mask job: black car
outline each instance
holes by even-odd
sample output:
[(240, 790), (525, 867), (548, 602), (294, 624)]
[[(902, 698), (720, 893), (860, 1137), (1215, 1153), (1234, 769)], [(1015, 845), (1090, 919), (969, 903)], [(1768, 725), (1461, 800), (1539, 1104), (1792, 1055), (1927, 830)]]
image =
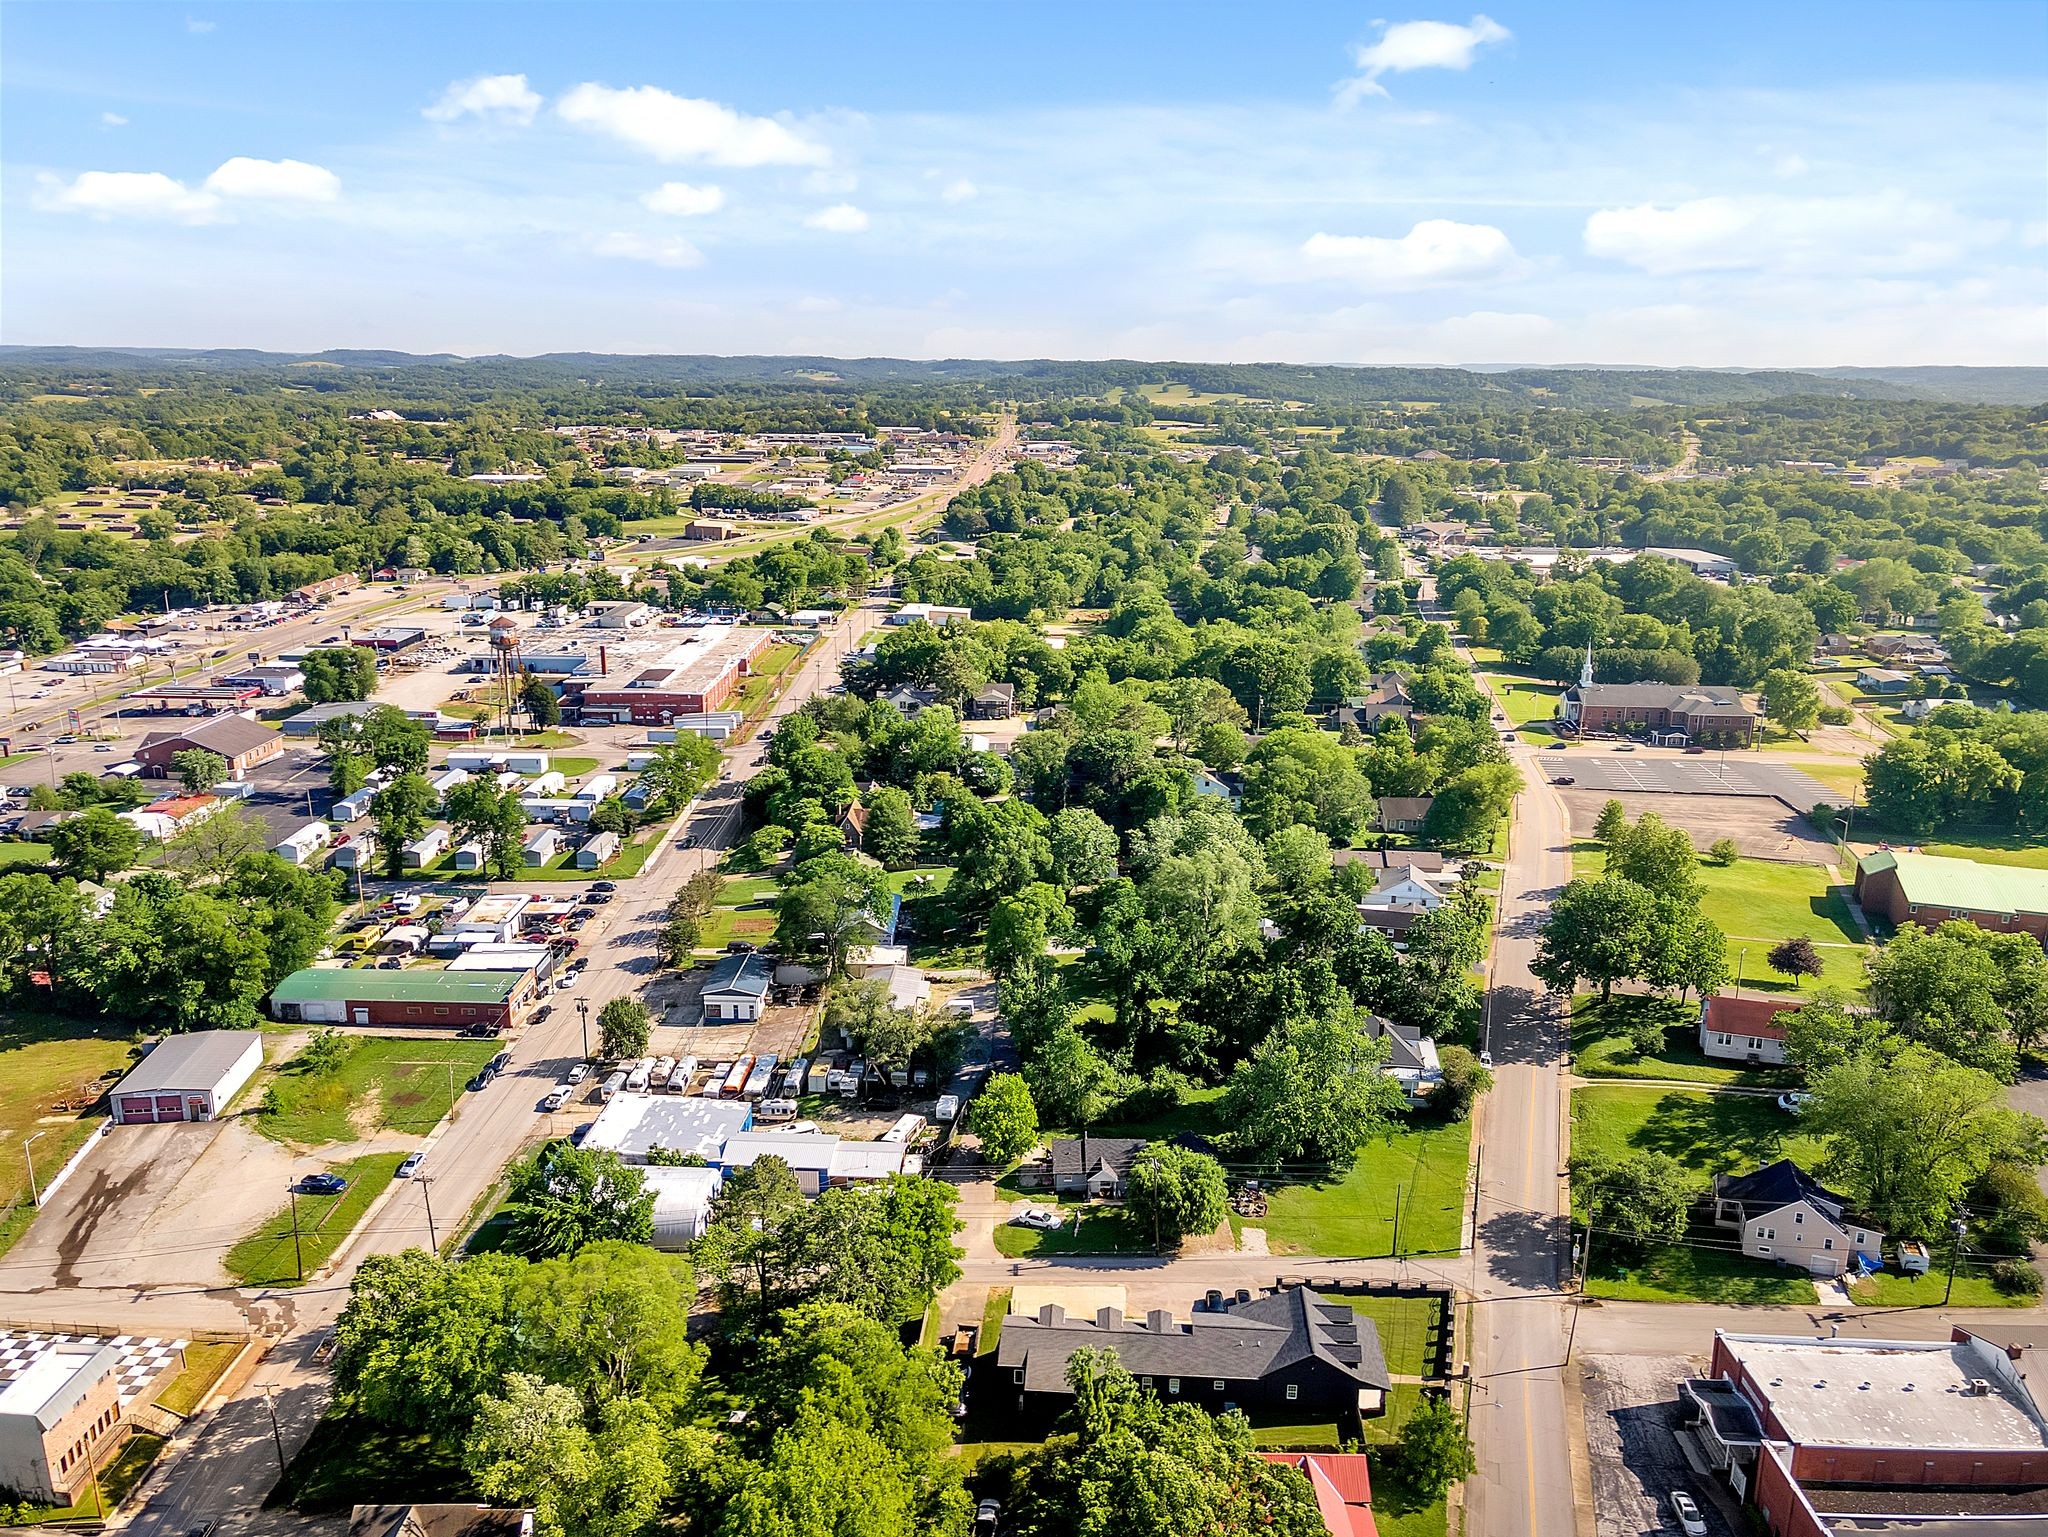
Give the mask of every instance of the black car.
[(489, 1086), (496, 1076), (495, 1072), (487, 1066), (476, 1074), (472, 1079), (468, 1081), (467, 1088), (470, 1092), (480, 1092)]
[(747, 954), (754, 953), (757, 948), (754, 943), (742, 940), (735, 940), (728, 943), (726, 950), (728, 954)]
[(485, 1070), (494, 1075), (502, 1071), (509, 1065), (511, 1060), (509, 1051), (500, 1051), (487, 1064)]
[(310, 1195), (330, 1196), (342, 1194), (348, 1187), (348, 1180), (332, 1173), (318, 1173), (302, 1176), (296, 1187), (299, 1193)]
[(586, 902), (596, 907), (607, 904), (614, 899), (614, 892), (603, 890), (593, 890), (586, 898)]
[(616, 883), (608, 880), (602, 880), (592, 884), (589, 890), (594, 893), (614, 893), (618, 888)]

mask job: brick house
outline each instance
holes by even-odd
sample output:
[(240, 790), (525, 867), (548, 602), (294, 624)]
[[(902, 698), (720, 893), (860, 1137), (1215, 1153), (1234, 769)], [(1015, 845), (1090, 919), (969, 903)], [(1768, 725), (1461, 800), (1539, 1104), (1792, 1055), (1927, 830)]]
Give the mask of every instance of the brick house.
[(273, 1017), (288, 1022), (459, 1028), (487, 1026), (506, 1028), (519, 1022), (540, 985), (533, 971), (463, 971), (422, 968), (398, 969), (316, 967), (299, 971), (281, 981), (270, 998)]
[(1910, 923), (1932, 928), (1951, 919), (1969, 921), (1992, 933), (2026, 932), (2048, 943), (2048, 871), (1993, 865), (1908, 851), (1879, 850), (1860, 858), (1853, 891), (1866, 914), (1887, 918), (1895, 927)]

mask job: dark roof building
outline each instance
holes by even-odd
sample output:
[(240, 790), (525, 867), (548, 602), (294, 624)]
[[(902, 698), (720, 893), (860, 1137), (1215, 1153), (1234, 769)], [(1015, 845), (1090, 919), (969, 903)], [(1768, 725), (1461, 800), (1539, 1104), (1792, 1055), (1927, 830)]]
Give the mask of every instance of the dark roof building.
[(1377, 818), (1380, 829), (1389, 832), (1421, 832), (1434, 802), (1434, 796), (1417, 796), (1412, 797), (1379, 797), (1377, 801)]
[(187, 727), (147, 733), (133, 756), (153, 778), (169, 774), (171, 758), (178, 752), (195, 749), (214, 752), (228, 762), (230, 775), (239, 776), (249, 768), (281, 755), (284, 740), (278, 731), (240, 715), (223, 714)]
[(1082, 1193), (1115, 1199), (1125, 1194), (1129, 1172), (1147, 1139), (1123, 1137), (1093, 1137), (1085, 1135), (1079, 1138), (1055, 1138), (1050, 1145), (1050, 1161), (1054, 1190), (1067, 1193)]
[(969, 718), (987, 720), (1006, 720), (1015, 714), (1015, 686), (1007, 682), (992, 682), (979, 689), (968, 702), (967, 714)]
[(1688, 745), (1714, 743), (1747, 746), (1753, 744), (1760, 722), (1740, 691), (1732, 687), (1651, 682), (1606, 684), (1594, 681), (1594, 658), (1589, 646), (1579, 680), (1563, 694), (1558, 712), (1566, 730), (1582, 734), (1636, 732)]
[(1055, 1414), (1071, 1397), (1066, 1365), (1077, 1350), (1108, 1347), (1145, 1388), (1169, 1400), (1187, 1400), (1211, 1409), (1283, 1407), (1312, 1417), (1335, 1416), (1345, 1421), (1383, 1413), (1390, 1380), (1375, 1327), (1347, 1304), (1328, 1301), (1305, 1286), (1293, 1286), (1179, 1321), (1166, 1309), (1128, 1320), (1118, 1308), (1102, 1308), (1093, 1319), (1069, 1319), (1062, 1308), (1049, 1303), (1036, 1314), (1005, 1318), (996, 1363), (1017, 1393), (1019, 1407)]
[(531, 1537), (534, 1527), (534, 1513), (528, 1510), (453, 1503), (402, 1505), (357, 1505), (352, 1508), (347, 1537)]

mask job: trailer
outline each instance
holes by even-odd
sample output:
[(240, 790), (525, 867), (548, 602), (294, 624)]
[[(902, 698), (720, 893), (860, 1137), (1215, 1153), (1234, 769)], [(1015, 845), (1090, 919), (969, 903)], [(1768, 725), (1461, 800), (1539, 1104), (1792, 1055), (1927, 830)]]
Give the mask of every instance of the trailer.
[(909, 1146), (922, 1133), (927, 1124), (923, 1116), (913, 1113), (907, 1113), (899, 1118), (879, 1140), (883, 1142)]
[(615, 1071), (602, 1082), (599, 1089), (599, 1097), (601, 1101), (610, 1101), (616, 1094), (624, 1089), (628, 1081), (628, 1074), (622, 1071)]
[(649, 1088), (654, 1062), (652, 1058), (641, 1058), (636, 1061), (629, 1070), (626, 1087), (628, 1092), (639, 1093), (645, 1092)]
[(669, 1087), (672, 1092), (687, 1094), (695, 1078), (699, 1060), (694, 1056), (684, 1056), (677, 1064), (670, 1078)]
[(666, 1088), (670, 1082), (676, 1064), (674, 1057), (662, 1056), (656, 1058), (649, 1079), (649, 1087), (653, 1089)]
[(744, 1056), (735, 1062), (725, 1078), (720, 1090), (722, 1097), (733, 1098), (742, 1095), (753, 1068), (753, 1057)]
[(758, 1099), (769, 1093), (778, 1059), (773, 1053), (759, 1055), (742, 1089), (743, 1098)]
[(709, 1070), (704, 1086), (699, 1092), (700, 1097), (720, 1097), (723, 1092), (725, 1080), (733, 1068), (733, 1063), (722, 1062), (713, 1064)]
[(790, 1064), (784, 1075), (782, 1089), (783, 1096), (790, 1098), (797, 1098), (804, 1092), (807, 1081), (808, 1063), (804, 1058), (798, 1058)]

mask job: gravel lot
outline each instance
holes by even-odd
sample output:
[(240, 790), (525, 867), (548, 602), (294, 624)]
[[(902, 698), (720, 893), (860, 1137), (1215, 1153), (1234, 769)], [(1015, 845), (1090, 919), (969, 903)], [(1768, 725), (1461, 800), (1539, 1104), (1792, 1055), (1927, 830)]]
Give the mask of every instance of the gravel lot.
[(1632, 820), (1652, 811), (1668, 823), (1684, 829), (1702, 851), (1723, 836), (1733, 839), (1746, 858), (1831, 865), (1834, 847), (1819, 836), (1809, 822), (1776, 799), (1758, 796), (1656, 793), (1641, 791), (1613, 791), (1589, 787), (1589, 779), (1577, 775), (1578, 784), (1558, 790), (1566, 804), (1574, 838), (1592, 838), (1600, 812), (1609, 798), (1620, 801)]

